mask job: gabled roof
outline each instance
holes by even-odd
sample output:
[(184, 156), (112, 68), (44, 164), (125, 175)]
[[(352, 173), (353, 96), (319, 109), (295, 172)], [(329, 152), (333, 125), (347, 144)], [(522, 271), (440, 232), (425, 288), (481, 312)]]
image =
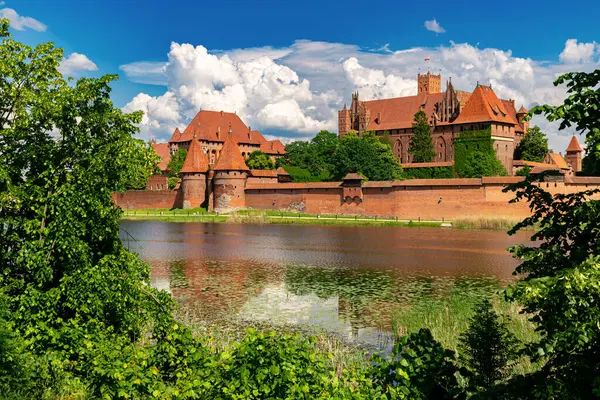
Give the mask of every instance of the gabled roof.
[(285, 152), (285, 147), (280, 140), (273, 140), (271, 141), (266, 141), (262, 143), (261, 144), (260, 150), (265, 153), (268, 154), (272, 154), (277, 155), (286, 153)]
[(496, 122), (507, 123), (517, 125), (518, 123), (515, 117), (506, 108), (504, 102), (500, 100), (489, 86), (480, 86), (476, 87), (465, 106), (461, 111), (458, 118), (453, 122), (459, 124), (464, 123), (487, 122)]
[(185, 160), (180, 173), (204, 173), (208, 171), (208, 160), (206, 154), (205, 154), (199, 141), (195, 137), (191, 143)]
[[(386, 99), (366, 101), (363, 102), (369, 110), (370, 114), (370, 120), (366, 130), (383, 130), (411, 128), (414, 119), (414, 115), (421, 109), (425, 112), (428, 118), (432, 116), (435, 104), (443, 99), (444, 93), (422, 93), (414, 96), (410, 96)], [(381, 119), (382, 120), (378, 120), (378, 112)]]
[(583, 150), (579, 144), (579, 143), (576, 136), (573, 136), (566, 150), (568, 152), (582, 152)]
[(169, 142), (179, 142), (181, 138), (181, 133), (179, 129), (177, 128), (176, 128)]
[(559, 168), (564, 169), (569, 169), (569, 166), (563, 156), (559, 154), (549, 152), (548, 154), (549, 158), (553, 164), (557, 165)]
[(168, 143), (153, 143), (152, 145), (155, 152), (161, 159), (158, 164), (158, 166), (161, 171), (167, 171), (167, 166), (170, 160), (171, 155), (170, 154), (169, 147)]
[(276, 171), (278, 175), (287, 176), (289, 176), (289, 173), (282, 167), (278, 167)]
[(238, 143), (233, 133), (229, 133), (226, 138), (218, 159), (212, 169), (216, 171), (248, 171), (249, 169), (245, 163), (238, 146)]
[(520, 114), (526, 114), (528, 111), (523, 107), (525, 106), (521, 106), (517, 113)]

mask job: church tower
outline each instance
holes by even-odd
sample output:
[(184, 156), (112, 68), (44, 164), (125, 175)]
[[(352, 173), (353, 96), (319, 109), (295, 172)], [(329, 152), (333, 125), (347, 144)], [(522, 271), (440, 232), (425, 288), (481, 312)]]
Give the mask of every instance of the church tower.
[(433, 75), (428, 70), (427, 74), (418, 74), (418, 94), (424, 93), (426, 94), (441, 93), (441, 75)]

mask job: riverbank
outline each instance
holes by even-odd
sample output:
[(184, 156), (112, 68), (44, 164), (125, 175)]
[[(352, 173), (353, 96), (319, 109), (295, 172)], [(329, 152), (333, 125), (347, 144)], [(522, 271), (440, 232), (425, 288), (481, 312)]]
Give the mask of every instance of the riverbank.
[(201, 222), (224, 223), (250, 223), (257, 224), (268, 223), (272, 224), (323, 225), (364, 226), (430, 227), (466, 229), (486, 229), (507, 231), (519, 221), (511, 218), (495, 217), (485, 217), (463, 218), (452, 220), (433, 220), (405, 219), (378, 217), (339, 215), (322, 215), (275, 211), (244, 210), (223, 214), (208, 212), (203, 208), (186, 210), (176, 209), (124, 210), (123, 219), (132, 220), (147, 220), (171, 222)]

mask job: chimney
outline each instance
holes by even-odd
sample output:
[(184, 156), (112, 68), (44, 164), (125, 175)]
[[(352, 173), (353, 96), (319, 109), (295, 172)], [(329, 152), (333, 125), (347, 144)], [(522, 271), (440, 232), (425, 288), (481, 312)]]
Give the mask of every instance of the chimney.
[(381, 124), (381, 112), (377, 112), (377, 123), (380, 124)]
[(222, 119), (224, 115), (224, 113), (221, 109), (220, 114)]

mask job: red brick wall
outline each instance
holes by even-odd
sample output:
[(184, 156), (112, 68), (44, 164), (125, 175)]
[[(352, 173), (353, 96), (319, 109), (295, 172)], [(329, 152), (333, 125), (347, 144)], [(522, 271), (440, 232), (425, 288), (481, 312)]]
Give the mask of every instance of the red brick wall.
[(169, 209), (182, 207), (181, 192), (172, 190), (151, 191), (137, 190), (131, 190), (121, 193), (114, 193), (113, 198), (115, 204), (124, 209), (141, 209), (164, 208)]
[[(253, 209), (294, 210), (314, 214), (363, 215), (387, 217), (396, 217), (403, 219), (435, 220), (483, 216), (513, 218), (522, 218), (529, 215), (529, 209), (526, 203), (509, 204), (508, 201), (513, 198), (513, 193), (503, 193), (502, 189), (515, 179), (507, 176), (506, 178), (489, 178), (489, 182), (474, 179), (460, 185), (449, 185), (451, 180), (422, 180), (418, 183), (412, 180), (406, 184), (386, 182), (369, 182), (367, 187), (362, 188), (363, 200), (353, 199), (348, 203), (343, 197), (343, 189), (337, 182), (325, 186), (321, 184), (303, 184), (253, 185), (246, 189), (246, 206)], [(592, 185), (559, 183), (542, 183), (543, 188), (552, 193), (571, 193), (595, 187), (600, 187), (600, 183)], [(439, 186), (440, 181), (447, 182)]]

